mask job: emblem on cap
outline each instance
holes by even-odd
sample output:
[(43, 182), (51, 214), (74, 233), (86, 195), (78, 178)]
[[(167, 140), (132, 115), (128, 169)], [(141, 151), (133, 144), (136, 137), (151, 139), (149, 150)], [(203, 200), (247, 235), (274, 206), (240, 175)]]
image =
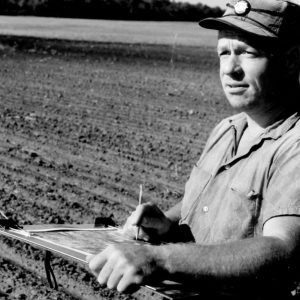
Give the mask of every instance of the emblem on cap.
[(251, 6), (249, 2), (245, 0), (241, 0), (237, 2), (234, 6), (235, 13), (242, 16), (248, 14), (251, 9)]

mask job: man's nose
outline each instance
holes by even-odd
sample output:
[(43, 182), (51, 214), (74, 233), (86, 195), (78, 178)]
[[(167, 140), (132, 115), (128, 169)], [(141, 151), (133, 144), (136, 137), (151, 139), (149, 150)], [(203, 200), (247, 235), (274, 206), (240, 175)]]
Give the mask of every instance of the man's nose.
[(236, 55), (229, 55), (225, 60), (221, 61), (221, 67), (222, 73), (226, 74), (227, 75), (238, 75), (242, 73), (242, 70), (241, 65), (239, 59)]

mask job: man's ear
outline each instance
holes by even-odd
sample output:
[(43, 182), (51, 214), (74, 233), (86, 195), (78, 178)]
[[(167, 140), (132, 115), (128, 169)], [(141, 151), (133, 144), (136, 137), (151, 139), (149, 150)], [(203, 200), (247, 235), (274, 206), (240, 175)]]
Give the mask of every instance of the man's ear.
[(288, 77), (292, 77), (296, 75), (299, 76), (300, 68), (300, 46), (296, 45), (298, 46), (293, 46), (288, 49), (285, 54), (285, 64), (286, 72)]

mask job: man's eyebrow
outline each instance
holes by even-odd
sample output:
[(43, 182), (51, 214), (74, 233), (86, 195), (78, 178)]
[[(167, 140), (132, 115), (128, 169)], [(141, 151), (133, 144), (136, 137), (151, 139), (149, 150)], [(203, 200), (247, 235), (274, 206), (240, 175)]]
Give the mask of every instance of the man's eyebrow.
[(219, 48), (223, 48), (227, 47), (227, 44), (223, 43), (219, 43), (216, 48), (219, 49)]
[(217, 54), (219, 51), (220, 51), (224, 49), (225, 48), (221, 46), (217, 46), (216, 49)]
[(218, 45), (216, 48), (216, 52), (219, 53), (220, 51), (224, 51), (224, 50), (228, 49), (228, 46), (223, 44), (224, 45)]

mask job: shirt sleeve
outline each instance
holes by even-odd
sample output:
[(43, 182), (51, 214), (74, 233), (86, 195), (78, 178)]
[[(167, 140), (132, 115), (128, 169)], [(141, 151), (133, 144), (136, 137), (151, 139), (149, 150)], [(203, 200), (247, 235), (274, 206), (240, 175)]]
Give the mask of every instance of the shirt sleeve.
[(263, 224), (269, 219), (275, 217), (285, 215), (300, 215), (300, 141), (293, 142), (289, 146), (282, 149), (274, 159), (274, 162), (270, 170), (268, 186), (262, 205), (262, 214)]

